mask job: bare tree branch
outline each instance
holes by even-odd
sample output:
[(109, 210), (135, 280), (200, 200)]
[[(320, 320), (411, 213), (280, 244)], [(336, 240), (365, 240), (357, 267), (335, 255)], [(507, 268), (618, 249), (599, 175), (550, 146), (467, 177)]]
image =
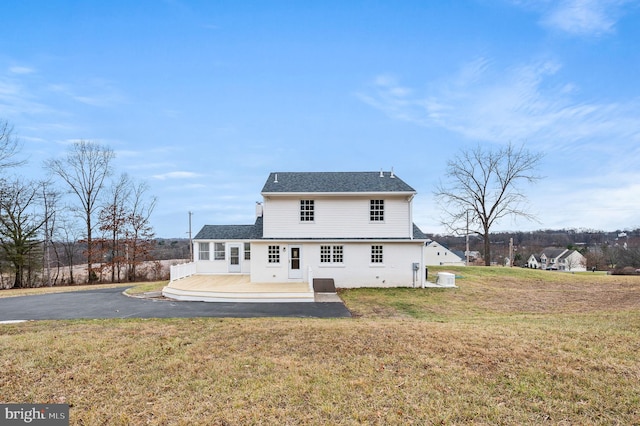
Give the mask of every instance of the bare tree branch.
[(458, 234), (469, 231), (484, 238), (485, 256), (485, 265), (491, 265), (489, 233), (491, 228), (501, 219), (507, 216), (518, 216), (535, 221), (535, 217), (526, 210), (526, 196), (519, 186), (522, 181), (532, 183), (542, 178), (534, 172), (543, 156), (539, 153), (531, 153), (522, 146), (518, 147), (510, 144), (506, 147), (495, 151), (484, 150), (479, 144), (472, 149), (461, 151), (457, 157), (447, 163), (446, 181), (439, 183), (434, 194), (443, 212), (442, 224), (451, 231)]
[(21, 147), (19, 140), (13, 133), (13, 128), (8, 121), (0, 119), (0, 172), (4, 172), (8, 168), (18, 166), (24, 164), (25, 160), (16, 160), (15, 158)]

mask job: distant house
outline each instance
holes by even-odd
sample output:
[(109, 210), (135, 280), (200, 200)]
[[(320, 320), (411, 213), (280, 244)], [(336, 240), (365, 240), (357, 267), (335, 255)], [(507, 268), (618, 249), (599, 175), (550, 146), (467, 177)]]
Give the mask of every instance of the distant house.
[(442, 265), (455, 266), (466, 266), (464, 252), (456, 252), (451, 250), (442, 244), (435, 241), (427, 241), (425, 249), (425, 265), (430, 266), (438, 266)]
[(563, 248), (558, 248), (550, 247), (544, 249), (539, 255), (535, 254), (532, 254), (527, 261), (527, 266), (530, 268), (537, 269), (554, 270), (575, 272), (578, 271), (586, 271), (586, 259), (582, 254), (575, 250), (571, 250)]

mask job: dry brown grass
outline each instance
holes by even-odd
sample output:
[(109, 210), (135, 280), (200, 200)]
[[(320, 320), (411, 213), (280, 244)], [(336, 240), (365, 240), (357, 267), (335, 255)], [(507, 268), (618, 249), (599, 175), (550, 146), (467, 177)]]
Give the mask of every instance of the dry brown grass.
[(111, 284), (88, 284), (68, 286), (39, 287), (33, 288), (24, 288), (4, 289), (0, 290), (0, 298), (32, 295), (52, 293), (58, 293), (71, 292), (85, 290), (92, 290), (104, 288), (130, 287), (136, 285), (132, 283), (113, 283)]
[(637, 302), (640, 282), (624, 277), (599, 277), (597, 282), (575, 275), (547, 280), (522, 276), (510, 283), (502, 280), (513, 279), (497, 270), (492, 277), (466, 271), (458, 290), (354, 290), (341, 293), (350, 308), (359, 315), (353, 319), (202, 319), (33, 322), (0, 326), (0, 394), (5, 402), (65, 402), (71, 405), (71, 425), (113, 425), (380, 424), (640, 424), (640, 307)]

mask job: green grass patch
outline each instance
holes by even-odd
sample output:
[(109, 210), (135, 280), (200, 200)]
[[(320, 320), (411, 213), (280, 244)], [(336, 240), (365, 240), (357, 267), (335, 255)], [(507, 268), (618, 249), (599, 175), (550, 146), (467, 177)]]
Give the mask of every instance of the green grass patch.
[(163, 281), (151, 282), (138, 284), (126, 290), (125, 292), (130, 295), (139, 295), (150, 292), (154, 292), (161, 291), (169, 282), (165, 280)]

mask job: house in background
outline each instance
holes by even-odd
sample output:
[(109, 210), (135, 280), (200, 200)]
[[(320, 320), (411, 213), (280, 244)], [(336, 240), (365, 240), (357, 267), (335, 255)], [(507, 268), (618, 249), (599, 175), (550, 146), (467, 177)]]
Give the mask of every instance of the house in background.
[(256, 219), (254, 225), (205, 225), (194, 238), (194, 263), (172, 277), (172, 282), (188, 275), (216, 275), (245, 274), (254, 285), (274, 283), (283, 284), (309, 283), (310, 289), (314, 281), (331, 280), (337, 288), (419, 286), (425, 285), (425, 244), (429, 239), (413, 222), (413, 200), (417, 192), (392, 172), (376, 172), (279, 172), (270, 174), (261, 191), (263, 201), (256, 204)]
[(428, 266), (438, 266), (442, 265), (455, 266), (466, 266), (466, 260), (463, 252), (456, 252), (449, 249), (445, 246), (435, 241), (427, 241), (425, 249), (425, 264)]
[(527, 261), (527, 267), (535, 269), (555, 270), (575, 272), (586, 271), (586, 259), (582, 254), (575, 250), (571, 250), (563, 248), (558, 248), (550, 247), (544, 249), (540, 255), (532, 254)]

